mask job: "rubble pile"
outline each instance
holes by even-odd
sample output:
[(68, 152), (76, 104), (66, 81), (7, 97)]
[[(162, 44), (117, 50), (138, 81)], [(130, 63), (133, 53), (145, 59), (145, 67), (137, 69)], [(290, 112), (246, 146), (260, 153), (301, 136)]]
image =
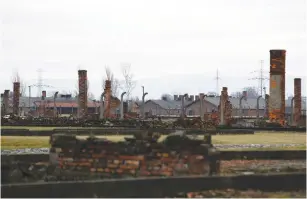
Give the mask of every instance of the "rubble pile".
[(161, 129), (170, 128), (214, 128), (215, 124), (210, 121), (201, 121), (200, 118), (189, 119), (187, 118), (183, 120), (181, 119), (174, 120), (168, 121), (163, 120), (160, 118), (153, 118), (144, 120), (136, 119), (122, 119), (124, 120), (116, 119), (112, 119), (110, 118), (101, 120), (88, 118), (84, 119), (78, 119), (71, 117), (65, 118), (58, 118), (36, 117), (21, 117), (14, 115), (6, 115), (1, 117), (1, 126), (12, 126), (10, 125), (19, 126), (46, 126), (51, 127), (49, 126), (59, 127), (63, 126), (78, 127), (120, 127), (143, 128), (157, 128)]
[(170, 135), (161, 143), (156, 142), (160, 135), (155, 134), (151, 135), (135, 135), (135, 138), (126, 138), (126, 141), (120, 142), (112, 142), (106, 139), (101, 139), (94, 137), (90, 137), (85, 140), (77, 139), (75, 135), (56, 134), (51, 137), (50, 142), (51, 146), (50, 153), (50, 164), (56, 166), (53, 175), (58, 180), (66, 180), (68, 175), (75, 179), (78, 176), (99, 176), (99, 178), (134, 177), (192, 175), (208, 175), (219, 171), (218, 152), (211, 145), (202, 140), (198, 140), (188, 137), (183, 132), (179, 132)]

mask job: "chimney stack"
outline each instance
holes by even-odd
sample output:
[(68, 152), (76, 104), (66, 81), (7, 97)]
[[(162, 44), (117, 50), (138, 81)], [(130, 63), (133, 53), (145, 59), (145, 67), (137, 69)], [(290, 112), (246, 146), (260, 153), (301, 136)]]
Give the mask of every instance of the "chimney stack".
[(190, 101), (194, 101), (194, 95), (190, 95)]
[(205, 97), (204, 93), (199, 93), (200, 107), (200, 115), (202, 122), (204, 119), (204, 109), (205, 111), (204, 102), (204, 95)]
[(228, 89), (227, 87), (223, 87), (221, 93), (219, 107), (219, 115), (220, 125), (225, 125), (226, 123), (226, 116), (230, 115), (228, 113), (229, 110), (226, 110), (226, 106), (229, 106), (227, 105), (226, 105), (228, 101)]
[(46, 91), (42, 91), (42, 100), (45, 100), (46, 96)]
[(301, 99), (302, 101), (301, 92), (301, 78), (295, 78), (294, 81), (294, 123), (296, 126), (299, 122), (301, 117)]
[(277, 122), (284, 126), (285, 122), (285, 68), (286, 54), (286, 50), (270, 50), (270, 88), (269, 109), (269, 118), (271, 122)]
[(104, 117), (107, 118), (109, 118), (111, 115), (111, 103), (112, 93), (111, 86), (111, 82), (110, 80), (106, 80), (105, 83), (105, 88), (104, 90), (105, 94), (104, 101), (105, 99), (104, 105), (105, 109), (105, 113)]
[(269, 95), (267, 94), (265, 94), (265, 117), (268, 118), (269, 116)]
[(179, 95), (178, 100), (181, 101), (183, 97), (183, 95)]
[(199, 95), (195, 95), (195, 101), (199, 100), (200, 99)]
[(9, 91), (11, 90), (4, 90), (3, 97), (4, 112), (4, 114), (8, 114), (9, 110)]
[(178, 99), (178, 95), (173, 95), (175, 101), (179, 100)]
[(87, 71), (85, 70), (78, 70), (79, 88), (79, 95), (78, 99), (79, 103), (78, 111), (79, 113), (79, 117), (84, 119), (86, 117), (87, 113), (87, 88)]
[(14, 82), (13, 85), (13, 114), (15, 115), (19, 115), (19, 107), (20, 91), (20, 82)]
[(247, 97), (247, 91), (243, 91), (242, 94), (244, 97)]

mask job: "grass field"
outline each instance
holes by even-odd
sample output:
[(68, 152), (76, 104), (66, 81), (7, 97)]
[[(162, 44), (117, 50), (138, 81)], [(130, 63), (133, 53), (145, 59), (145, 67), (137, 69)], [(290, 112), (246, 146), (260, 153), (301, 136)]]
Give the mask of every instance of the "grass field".
[[(213, 144), (301, 144), (300, 146), (290, 147), (284, 148), (282, 149), (289, 150), (306, 150), (306, 134), (300, 133), (257, 133), (253, 135), (216, 135), (212, 137)], [(1, 136), (1, 148), (4, 149), (32, 148), (42, 148), (49, 147), (48, 140), (49, 142), (49, 136)], [(106, 138), (113, 141), (119, 141), (124, 140), (124, 137), (133, 137), (131, 136), (116, 135), (114, 136), (98, 136), (96, 137)], [(276, 149), (281, 150), (281, 148), (263, 148), (261, 149), (257, 148), (257, 150), (272, 150)], [(243, 149), (246, 150), (255, 150), (256, 148)], [(161, 135), (160, 141), (166, 137)], [(81, 138), (85, 138), (88, 136), (77, 136)], [(240, 150), (238, 147), (231, 150)], [(202, 139), (202, 136), (199, 136), (199, 139)]]
[[(56, 128), (67, 129), (74, 129), (83, 128), (81, 127), (48, 127), (32, 126), (1, 126), (1, 129), (29, 129), (31, 132), (31, 130), (36, 131), (48, 131), (52, 130)], [(104, 128), (106, 127), (86, 127), (88, 128), (97, 129)]]

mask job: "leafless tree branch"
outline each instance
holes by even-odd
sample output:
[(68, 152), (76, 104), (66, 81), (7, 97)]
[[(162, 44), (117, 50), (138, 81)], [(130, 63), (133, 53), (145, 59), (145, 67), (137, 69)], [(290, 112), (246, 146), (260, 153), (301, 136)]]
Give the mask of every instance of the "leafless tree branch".
[(107, 80), (111, 81), (111, 85), (112, 95), (116, 97), (119, 95), (119, 89), (121, 88), (119, 80), (116, 78), (115, 77), (113, 73), (109, 67), (107, 66), (105, 66), (106, 77), (103, 77), (102, 80), (102, 89), (105, 89), (105, 81)]
[(12, 83), (17, 82), (21, 83), (20, 84), (20, 96), (26, 96), (27, 86), (25, 82), (26, 81), (23, 81), (20, 77), (19, 73), (17, 72), (15, 72), (12, 77)]
[(134, 81), (134, 76), (132, 72), (131, 71), (131, 65), (129, 64), (122, 64), (122, 72), (124, 79), (124, 83), (123, 88), (126, 93), (126, 98), (129, 99), (130, 99), (132, 92), (134, 89), (136, 85), (136, 81)]

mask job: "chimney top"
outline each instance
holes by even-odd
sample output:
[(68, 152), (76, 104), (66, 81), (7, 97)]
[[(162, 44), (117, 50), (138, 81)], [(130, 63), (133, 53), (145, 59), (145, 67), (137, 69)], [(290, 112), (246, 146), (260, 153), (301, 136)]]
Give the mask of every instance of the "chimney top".
[(242, 93), (244, 97), (247, 97), (247, 91), (243, 91), (243, 93)]

